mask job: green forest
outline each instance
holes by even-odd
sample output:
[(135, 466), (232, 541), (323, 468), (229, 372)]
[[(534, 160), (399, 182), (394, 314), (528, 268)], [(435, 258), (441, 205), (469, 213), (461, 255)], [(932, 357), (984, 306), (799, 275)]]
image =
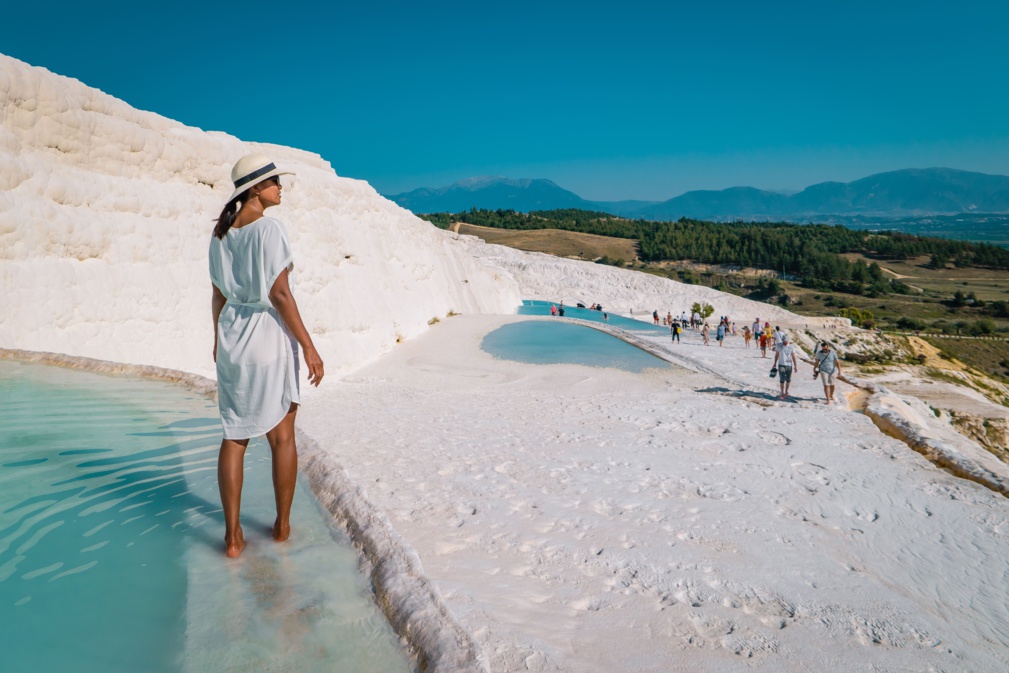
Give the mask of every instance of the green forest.
[(690, 261), (706, 264), (724, 264), (773, 270), (798, 279), (801, 285), (811, 289), (873, 295), (907, 292), (907, 288), (897, 281), (887, 281), (878, 263), (846, 260), (843, 253), (859, 253), (871, 259), (903, 260), (929, 255), (932, 268), (954, 266), (1009, 270), (1009, 250), (995, 245), (919, 236), (898, 232), (869, 232), (836, 225), (742, 222), (716, 223), (684, 218), (672, 223), (622, 219), (602, 212), (568, 209), (523, 213), (510, 210), (471, 210), (459, 213), (438, 213), (421, 216), (437, 226), (446, 228), (455, 222), (505, 229), (560, 229), (637, 240), (640, 259), (645, 262)]

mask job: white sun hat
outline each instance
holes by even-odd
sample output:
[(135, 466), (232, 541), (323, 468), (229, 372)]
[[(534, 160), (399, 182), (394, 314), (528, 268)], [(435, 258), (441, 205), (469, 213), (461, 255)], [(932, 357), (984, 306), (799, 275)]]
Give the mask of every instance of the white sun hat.
[(236, 189), (229, 198), (229, 202), (253, 186), (272, 177), (283, 175), (295, 175), (291, 172), (279, 169), (270, 158), (262, 154), (254, 153), (245, 156), (238, 160), (231, 171), (231, 178)]

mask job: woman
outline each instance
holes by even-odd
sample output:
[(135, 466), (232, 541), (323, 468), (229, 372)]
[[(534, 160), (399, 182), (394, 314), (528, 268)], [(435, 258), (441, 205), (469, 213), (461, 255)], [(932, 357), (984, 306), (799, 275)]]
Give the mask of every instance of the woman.
[(709, 347), (709, 339), (710, 329), (709, 325), (707, 321), (705, 321), (701, 330), (704, 345)]
[(250, 438), (265, 434), (271, 448), (277, 517), (272, 532), (276, 541), (287, 540), (290, 534), (290, 512), (297, 478), (297, 457), (294, 432), (296, 411), (300, 402), (298, 344), (303, 350), (310, 383), (317, 386), (323, 377), (323, 363), (305, 327), (289, 285), (289, 275), (293, 269), (293, 256), (284, 224), (263, 214), (266, 209), (281, 203), (280, 175), (290, 174), (280, 171), (268, 157), (253, 153), (239, 160), (231, 172), (235, 190), (219, 217), (210, 244), (210, 273), (213, 287), (212, 306), (215, 334), (214, 357), (217, 369), (219, 406), (224, 434), (218, 461), (219, 488), (225, 517), (225, 552), (231, 559), (239, 556), (246, 545), (239, 521), (245, 450)]

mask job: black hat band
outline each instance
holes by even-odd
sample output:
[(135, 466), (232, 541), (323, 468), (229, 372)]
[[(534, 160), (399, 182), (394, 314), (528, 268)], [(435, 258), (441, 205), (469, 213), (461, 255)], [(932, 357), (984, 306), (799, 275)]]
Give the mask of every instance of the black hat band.
[(268, 173), (277, 169), (276, 168), (275, 164), (271, 162), (265, 166), (241, 178), (234, 183), (236, 189), (237, 189)]

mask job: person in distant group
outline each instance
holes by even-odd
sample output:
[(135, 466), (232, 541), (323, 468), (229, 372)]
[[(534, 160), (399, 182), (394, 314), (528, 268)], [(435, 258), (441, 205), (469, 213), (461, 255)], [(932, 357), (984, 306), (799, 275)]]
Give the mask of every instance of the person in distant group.
[(699, 312), (693, 311), (691, 318), (691, 327), (695, 329), (701, 325), (701, 317)]
[(760, 321), (758, 316), (754, 321), (751, 326), (751, 332), (755, 339), (758, 334), (760, 330)]
[(682, 328), (686, 328), (686, 327), (688, 323), (688, 317), (687, 310), (686, 312), (685, 310), (681, 312), (680, 320), (681, 326)]
[(775, 358), (772, 367), (776, 367), (778, 372), (780, 391), (779, 399), (783, 400), (789, 397), (789, 389), (791, 380), (793, 373), (797, 372), (797, 359), (794, 347), (789, 342), (788, 335), (783, 333), (781, 345), (775, 352)]
[(217, 220), (209, 245), (209, 268), (212, 285), (212, 314), (215, 339), (213, 353), (217, 376), (218, 401), (223, 431), (217, 474), (225, 526), (225, 554), (231, 558), (239, 557), (246, 545), (240, 519), (245, 454), (250, 438), (265, 435), (271, 450), (276, 513), (271, 536), (278, 542), (290, 537), (290, 515), (297, 479), (298, 458), (295, 437), (295, 418), (300, 402), (299, 367), (299, 344), (307, 367), (309, 383), (318, 386), (324, 375), (324, 364), (305, 326), (289, 284), (294, 256), (284, 224), (263, 211), (281, 203), (282, 188), (279, 176), (286, 175), (267, 156), (252, 153), (238, 160), (230, 173), (235, 189)]
[(841, 375), (840, 364), (836, 352), (832, 350), (829, 342), (825, 341), (821, 344), (819, 351), (814, 356), (814, 378), (819, 375), (823, 384), (827, 404), (831, 404), (834, 400), (835, 382), (835, 377)]
[(743, 335), (746, 349), (750, 348), (750, 344), (752, 337), (752, 335), (749, 328), (744, 326), (743, 331)]
[(719, 347), (723, 347), (726, 334), (726, 324), (724, 320), (720, 321), (716, 329), (716, 339), (719, 343)]
[(768, 336), (765, 330), (759, 330), (757, 338), (759, 347), (761, 352), (762, 358), (767, 358), (766, 352), (767, 350)]
[(667, 312), (666, 319), (666, 324), (671, 326), (673, 319), (671, 312)]
[(782, 343), (783, 333), (780, 328), (780, 326), (775, 326), (772, 335), (774, 343), (774, 348), (779, 349)]
[(605, 313), (604, 311), (603, 316), (604, 322), (608, 322), (608, 313)]
[(551, 317), (552, 316), (556, 316), (558, 311), (557, 306), (552, 304), (550, 310)]
[(671, 338), (672, 342), (679, 343), (681, 342), (680, 335), (681, 329), (681, 325), (679, 320), (674, 319), (671, 324)]
[(659, 315), (657, 311), (658, 310), (653, 310), (653, 324), (658, 326), (659, 322)]
[(558, 317), (563, 317), (565, 314), (565, 308), (563, 304), (563, 302), (561, 302), (558, 308), (557, 313)]
[(703, 342), (706, 347), (710, 345), (709, 341), (709, 337), (710, 329), (709, 325), (706, 320), (702, 325), (701, 331)]

